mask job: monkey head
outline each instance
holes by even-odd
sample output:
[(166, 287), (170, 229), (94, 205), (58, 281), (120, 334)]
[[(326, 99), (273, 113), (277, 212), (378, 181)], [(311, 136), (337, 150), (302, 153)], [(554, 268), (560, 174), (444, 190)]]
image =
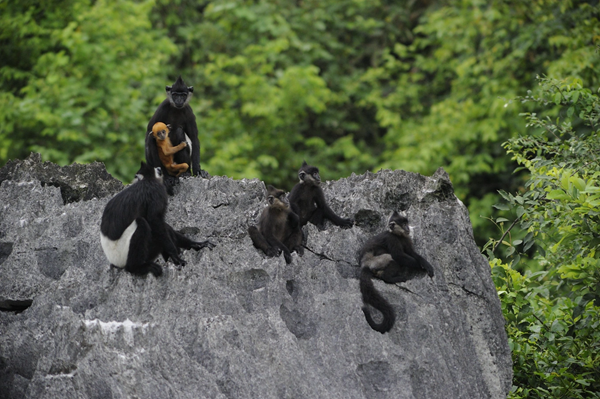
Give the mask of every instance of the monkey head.
[(178, 109), (182, 109), (188, 104), (192, 96), (193, 90), (193, 86), (186, 86), (184, 82), (180, 75), (172, 86), (166, 86), (167, 96), (172, 106)]
[(275, 208), (284, 209), (289, 208), (289, 201), (284, 191), (276, 188), (271, 185), (267, 185), (267, 191), (268, 195), (267, 200), (270, 206)]
[(302, 166), (299, 170), (298, 176), (301, 184), (314, 185), (319, 185), (321, 181), (318, 168), (307, 164), (304, 160)]
[(168, 136), (170, 132), (170, 125), (167, 125), (162, 122), (158, 122), (153, 125), (152, 132), (151, 132), (155, 139), (161, 141), (165, 140)]
[(162, 170), (159, 166), (154, 168), (145, 162), (141, 162), (141, 166), (135, 176), (134, 183), (138, 182), (145, 179), (156, 179), (159, 183), (163, 184), (163, 175)]
[(405, 214), (394, 211), (390, 218), (388, 223), (388, 227), (391, 233), (403, 237), (410, 237), (410, 229), (408, 224), (408, 220)]

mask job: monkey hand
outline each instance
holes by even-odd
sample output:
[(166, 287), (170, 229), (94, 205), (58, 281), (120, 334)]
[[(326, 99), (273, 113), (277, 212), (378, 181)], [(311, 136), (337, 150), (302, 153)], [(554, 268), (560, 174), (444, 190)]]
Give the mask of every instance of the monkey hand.
[(186, 262), (182, 259), (180, 258), (178, 254), (170, 254), (171, 261), (176, 265), (181, 266), (185, 266), (186, 264)]
[(279, 256), (281, 252), (281, 249), (276, 247), (269, 247), (265, 252), (266, 255), (270, 257)]
[(342, 218), (341, 225), (339, 225), (343, 228), (349, 228), (353, 226), (354, 224), (354, 220), (350, 218), (344, 218), (343, 220)]
[(204, 248), (209, 248), (211, 251), (216, 245), (207, 240), (208, 241), (198, 242), (194, 242), (194, 244), (192, 244), (191, 248), (197, 251)]

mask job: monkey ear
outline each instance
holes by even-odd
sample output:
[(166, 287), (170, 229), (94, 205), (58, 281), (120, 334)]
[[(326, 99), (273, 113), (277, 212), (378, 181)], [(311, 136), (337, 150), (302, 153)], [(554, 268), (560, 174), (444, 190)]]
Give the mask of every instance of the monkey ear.
[(303, 160), (303, 162), (302, 167), (307, 166), (307, 164), (305, 160)]
[(166, 125), (169, 130), (171, 130), (171, 124), (168, 124)]
[(193, 93), (193, 86), (189, 86), (188, 89), (189, 92)]
[(166, 92), (170, 92), (172, 88), (172, 86), (166, 86)]

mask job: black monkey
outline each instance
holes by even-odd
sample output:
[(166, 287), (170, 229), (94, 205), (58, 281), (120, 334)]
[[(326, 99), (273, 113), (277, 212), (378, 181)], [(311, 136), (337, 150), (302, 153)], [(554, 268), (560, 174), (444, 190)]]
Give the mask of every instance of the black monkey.
[(296, 251), (300, 256), (303, 255), (302, 238), (302, 232), (299, 224), (298, 217), (291, 209), (284, 191), (269, 185), (267, 188), (268, 195), (267, 200), (269, 204), (263, 211), (259, 219), (258, 228), (254, 226), (249, 227), (248, 231), (255, 247), (263, 250), (267, 256), (278, 256), (282, 251), (287, 264), (292, 262), (291, 251)]
[(328, 219), (337, 226), (346, 227), (351, 227), (354, 220), (338, 217), (327, 204), (325, 198), (324, 193), (320, 185), (321, 181), (318, 168), (308, 165), (305, 160), (298, 172), (299, 182), (293, 188), (290, 194), (289, 199), (293, 211), (299, 216), (300, 222), (300, 226), (306, 225), (309, 221), (321, 228), (324, 225), (325, 219)]
[(153, 262), (160, 253), (166, 261), (170, 258), (177, 265), (185, 265), (184, 261), (179, 257), (179, 248), (198, 250), (207, 247), (211, 248), (215, 246), (208, 241), (198, 242), (191, 240), (175, 230), (164, 221), (168, 203), (166, 190), (163, 183), (161, 168), (154, 168), (142, 162), (134, 183), (113, 197), (107, 204), (102, 215), (101, 228), (101, 243), (103, 250), (111, 265), (121, 268), (138, 275), (144, 275), (150, 272), (157, 276), (162, 274), (161, 266)]
[[(167, 97), (158, 107), (148, 124), (146, 132), (151, 132), (155, 123), (161, 122), (172, 127), (170, 134), (170, 139), (173, 145), (176, 146), (183, 142), (187, 142), (187, 148), (174, 154), (174, 162), (177, 164), (187, 163), (190, 167), (190, 172), (197, 176), (201, 175), (200, 162), (200, 142), (198, 136), (198, 131), (196, 123), (196, 119), (189, 102), (193, 94), (193, 86), (186, 86), (180, 75), (172, 86), (166, 86)], [(146, 160), (149, 165), (153, 167), (161, 167), (156, 141), (152, 135), (146, 135)]]
[(431, 278), (434, 274), (434, 269), (428, 261), (415, 252), (410, 235), (407, 216), (401, 215), (394, 211), (388, 222), (389, 231), (383, 232), (367, 241), (359, 253), (359, 262), (361, 267), (360, 282), (360, 289), (364, 303), (372, 306), (382, 313), (383, 319), (382, 323), (376, 323), (373, 319), (369, 310), (365, 305), (362, 309), (368, 323), (373, 329), (383, 334), (393, 327), (395, 320), (395, 315), (392, 307), (376, 290), (372, 282), (372, 276), (391, 284), (406, 281), (407, 277), (407, 272), (425, 270)]

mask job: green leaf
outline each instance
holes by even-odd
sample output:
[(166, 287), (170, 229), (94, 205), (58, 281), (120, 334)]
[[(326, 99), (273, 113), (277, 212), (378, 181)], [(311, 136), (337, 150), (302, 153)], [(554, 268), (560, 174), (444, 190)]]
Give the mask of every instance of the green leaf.
[(547, 194), (546, 198), (556, 200), (568, 200), (571, 198), (562, 190), (552, 190)]
[(553, 98), (556, 105), (560, 105), (561, 103), (562, 97), (560, 92), (556, 92), (558, 93), (555, 93)]

